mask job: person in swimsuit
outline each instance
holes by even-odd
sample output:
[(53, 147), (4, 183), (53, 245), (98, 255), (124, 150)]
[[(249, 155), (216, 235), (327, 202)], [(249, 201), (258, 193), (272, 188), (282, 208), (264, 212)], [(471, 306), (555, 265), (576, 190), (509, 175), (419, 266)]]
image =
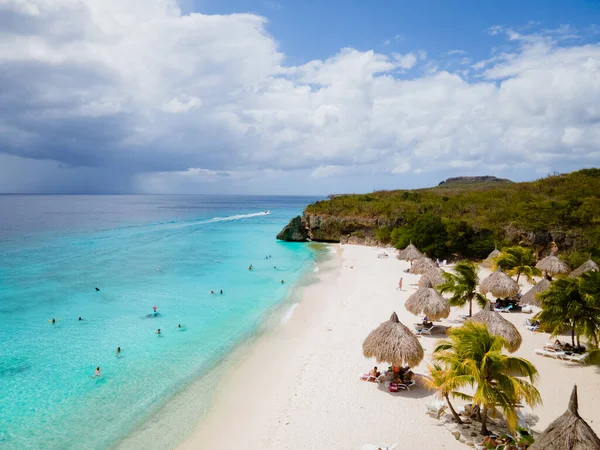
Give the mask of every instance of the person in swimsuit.
[(91, 378), (93, 378), (102, 377), (101, 372), (101, 368), (99, 367), (97, 367), (95, 373)]
[(116, 357), (120, 356), (121, 350), (120, 346), (119, 348), (118, 346), (115, 353), (115, 356), (118, 356)]
[(78, 321), (82, 321), (83, 320), (81, 316), (79, 318), (78, 316)]
[(161, 335), (161, 329), (159, 328), (156, 333), (157, 335)]
[(99, 291), (101, 290), (97, 287), (95, 287), (96, 292), (97, 291)]

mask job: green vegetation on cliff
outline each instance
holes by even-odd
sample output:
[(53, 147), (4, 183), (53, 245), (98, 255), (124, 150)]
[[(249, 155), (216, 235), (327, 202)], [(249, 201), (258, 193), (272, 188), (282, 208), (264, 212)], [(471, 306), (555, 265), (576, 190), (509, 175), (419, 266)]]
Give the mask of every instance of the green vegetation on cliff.
[(383, 191), (360, 195), (341, 195), (306, 206), (305, 216), (334, 217), (341, 219), (375, 219), (378, 225), (368, 230), (357, 227), (356, 233), (370, 233), (383, 243), (391, 243), (399, 248), (406, 246), (410, 240), (431, 256), (443, 257), (455, 254), (466, 257), (484, 257), (497, 245), (523, 244), (542, 251), (552, 240), (557, 243), (561, 252), (568, 251), (571, 265), (575, 266), (587, 259), (587, 252), (600, 257), (600, 169), (585, 169), (568, 174), (550, 176), (532, 182), (514, 183), (448, 183), (433, 188), (413, 190)]

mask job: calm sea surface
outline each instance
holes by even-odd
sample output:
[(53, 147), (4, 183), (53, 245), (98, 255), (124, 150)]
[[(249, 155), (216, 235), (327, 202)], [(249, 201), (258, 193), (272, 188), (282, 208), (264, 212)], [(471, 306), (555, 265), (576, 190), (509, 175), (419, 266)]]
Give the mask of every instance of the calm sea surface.
[[(114, 446), (160, 408), (168, 400), (215, 365), (238, 344), (253, 335), (270, 310), (284, 300), (295, 283), (314, 269), (317, 252), (308, 245), (277, 242), (274, 235), (295, 215), (316, 198), (215, 196), (0, 196), (0, 449), (101, 449)], [(102, 377), (90, 378), (100, 365)], [(114, 353), (121, 346), (120, 356)]]

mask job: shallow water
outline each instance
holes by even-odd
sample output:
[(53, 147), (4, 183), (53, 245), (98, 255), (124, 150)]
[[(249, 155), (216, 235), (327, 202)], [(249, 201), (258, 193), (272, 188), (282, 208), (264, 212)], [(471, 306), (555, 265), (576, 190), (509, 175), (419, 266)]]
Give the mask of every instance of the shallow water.
[[(0, 342), (0, 447), (9, 449), (40, 448), (104, 448), (112, 446), (154, 413), (169, 398), (204, 373), (245, 338), (251, 337), (269, 310), (282, 301), (296, 282), (314, 270), (315, 249), (307, 245), (277, 242), (274, 235), (313, 198), (282, 197), (148, 196), (0, 196)], [(91, 379), (96, 366), (102, 367), (102, 378)], [(153, 315), (152, 306), (157, 305), (159, 315)], [(55, 324), (48, 323), (51, 318), (61, 319)], [(119, 356), (114, 355), (118, 345), (122, 350)]]

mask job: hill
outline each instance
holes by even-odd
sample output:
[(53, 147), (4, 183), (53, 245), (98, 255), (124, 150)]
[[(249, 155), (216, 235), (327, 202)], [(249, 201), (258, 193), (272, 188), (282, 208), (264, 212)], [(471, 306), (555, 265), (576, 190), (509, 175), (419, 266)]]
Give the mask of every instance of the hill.
[(361, 195), (337, 195), (307, 206), (302, 217), (302, 225), (311, 240), (330, 242), (353, 242), (373, 245), (390, 243), (399, 248), (404, 247), (411, 240), (431, 257), (484, 257), (497, 245), (521, 244), (533, 247), (542, 254), (554, 243), (576, 264), (590, 253), (600, 257), (600, 169), (585, 169), (573, 173), (549, 176), (532, 182), (513, 183), (508, 180), (483, 178), (466, 182), (465, 178), (430, 188), (413, 190), (380, 191)]

